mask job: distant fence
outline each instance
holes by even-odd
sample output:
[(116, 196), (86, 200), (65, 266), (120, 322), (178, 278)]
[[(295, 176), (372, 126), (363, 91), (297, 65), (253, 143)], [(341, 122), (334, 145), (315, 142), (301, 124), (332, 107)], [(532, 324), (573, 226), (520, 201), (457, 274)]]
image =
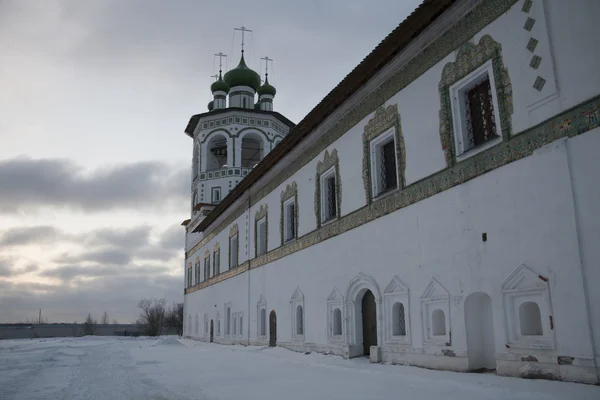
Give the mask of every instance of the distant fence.
[[(5, 339), (47, 338), (56, 337), (79, 337), (83, 336), (83, 324), (0, 324), (0, 340)], [(138, 325), (134, 324), (105, 324), (107, 325), (97, 324), (95, 331), (94, 336), (140, 336), (140, 331)], [(162, 335), (173, 335), (178, 333), (175, 330), (163, 328)]]

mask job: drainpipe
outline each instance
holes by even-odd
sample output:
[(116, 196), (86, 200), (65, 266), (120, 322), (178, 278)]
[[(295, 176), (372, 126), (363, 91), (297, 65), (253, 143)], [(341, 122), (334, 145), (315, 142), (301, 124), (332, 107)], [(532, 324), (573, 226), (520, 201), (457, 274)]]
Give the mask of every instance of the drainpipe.
[(583, 265), (583, 252), (580, 237), (580, 227), (577, 209), (577, 201), (573, 185), (573, 176), (570, 163), (570, 159), (568, 151), (568, 143), (569, 139), (565, 139), (563, 143), (565, 154), (567, 168), (569, 176), (569, 184), (571, 191), (573, 206), (573, 216), (574, 218), (579, 260), (579, 264), (582, 280), (582, 286), (586, 310), (586, 316), (590, 341), (592, 349), (593, 365), (595, 370), (596, 380), (596, 384), (600, 384), (600, 373), (596, 359), (597, 359), (596, 346), (593, 329), (589, 298), (587, 284), (590, 281), (587, 279), (585, 269)]

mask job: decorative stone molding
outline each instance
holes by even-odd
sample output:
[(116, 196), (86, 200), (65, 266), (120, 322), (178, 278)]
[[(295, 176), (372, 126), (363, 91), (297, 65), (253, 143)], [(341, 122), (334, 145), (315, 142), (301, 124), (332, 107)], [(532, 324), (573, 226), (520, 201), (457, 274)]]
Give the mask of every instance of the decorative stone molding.
[(298, 238), (299, 213), (298, 200), (298, 191), (297, 184), (295, 181), (286, 186), (285, 190), (281, 194), (281, 199), (280, 206), (281, 210), (280, 221), (280, 233), (281, 245), (285, 244), (284, 231), (284, 224), (285, 220), (284, 215), (284, 204), (293, 197), (294, 199), (294, 218), (295, 222), (294, 227), (295, 227), (294, 238)]
[(214, 246), (213, 248), (213, 252), (216, 252), (220, 250), (220, 243), (217, 242)]
[[(250, 199), (250, 204), (254, 206), (270, 193), (290, 178), (300, 169), (315, 158), (353, 127), (373, 112), (397, 93), (406, 87), (471, 38), (478, 32), (508, 11), (518, 0), (489, 0), (479, 2), (468, 14), (458, 21), (441, 36), (429, 44), (425, 50), (408, 62), (380, 86), (366, 97), (335, 124), (325, 132), (299, 156), (295, 162), (284, 169), (274, 177)], [(246, 211), (246, 205), (242, 204), (227, 216), (222, 223), (209, 231), (201, 241), (187, 253), (191, 255)]]
[[(450, 306), (450, 295), (447, 289), (440, 284), (434, 277), (421, 296), (421, 305), (423, 341), (429, 345), (446, 346), (451, 346), (451, 329)], [(443, 333), (436, 332), (434, 323), (436, 322), (435, 314), (441, 310), (443, 313)]]
[(209, 249), (206, 249), (205, 252), (204, 257), (205, 259), (210, 257), (211, 254)]
[(268, 239), (269, 235), (268, 216), (268, 204), (264, 204), (260, 206), (259, 210), (257, 210), (255, 214), (254, 225), (254, 251), (255, 257), (258, 252), (257, 239), (258, 238), (257, 231), (258, 222), (264, 218), (265, 218), (266, 229), (266, 233), (265, 237), (267, 253), (268, 253), (268, 243), (269, 243)]
[(330, 154), (328, 150), (325, 150), (324, 157), (325, 158), (317, 163), (317, 168), (315, 182), (316, 187), (315, 192), (314, 207), (317, 223), (317, 228), (321, 226), (321, 175), (329, 170), (333, 167), (335, 167), (335, 174), (336, 180), (337, 220), (341, 217), (342, 188), (342, 184), (339, 163), (339, 159), (337, 149), (334, 148)]
[(239, 232), (239, 228), (237, 223), (236, 223), (234, 224), (233, 224), (229, 231), (229, 238), (231, 238), (238, 234)]
[(503, 140), (507, 140), (511, 137), (512, 131), (511, 117), (513, 110), (512, 87), (508, 72), (504, 65), (502, 57), (502, 46), (489, 35), (484, 35), (477, 45), (467, 42), (461, 46), (457, 53), (455, 61), (447, 63), (443, 68), (441, 80), (438, 86), (441, 106), (439, 114), (440, 124), (440, 139), (448, 168), (456, 163), (456, 153), (454, 138), (453, 118), (450, 95), (450, 87), (474, 71), (491, 59), (499, 108), (500, 124)]
[(372, 188), (371, 159), (370, 142), (391, 128), (394, 128), (394, 134), (396, 150), (396, 166), (400, 189), (404, 188), (406, 161), (406, 153), (403, 135), (401, 131), (400, 117), (396, 103), (387, 107), (382, 106), (377, 109), (374, 116), (366, 125), (363, 132), (363, 165), (362, 172), (367, 204), (371, 203), (373, 199)]

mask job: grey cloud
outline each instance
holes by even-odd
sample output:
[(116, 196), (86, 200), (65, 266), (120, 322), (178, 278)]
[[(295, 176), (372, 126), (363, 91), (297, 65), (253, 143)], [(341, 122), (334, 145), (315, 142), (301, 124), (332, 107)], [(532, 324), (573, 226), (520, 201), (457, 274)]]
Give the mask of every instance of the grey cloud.
[(88, 175), (79, 167), (68, 161), (56, 159), (34, 159), (21, 157), (0, 162), (0, 212), (11, 213), (46, 207), (67, 207), (89, 211), (104, 211), (116, 209), (145, 209), (163, 206), (171, 200), (186, 204), (189, 196), (189, 175), (180, 171), (173, 171), (160, 162), (142, 162), (116, 166), (95, 171)]
[(148, 244), (151, 227), (146, 225), (130, 229), (105, 228), (96, 230), (91, 232), (87, 235), (86, 242), (91, 245), (100, 246), (105, 245), (127, 249), (138, 248)]
[(120, 266), (90, 265), (86, 266), (78, 265), (65, 265), (53, 269), (45, 270), (40, 273), (41, 276), (59, 279), (64, 282), (76, 281), (78, 286), (82, 284), (81, 278), (100, 278), (122, 276), (134, 276), (165, 273), (169, 271), (169, 268), (165, 266), (149, 265), (124, 265)]
[(117, 249), (109, 248), (109, 249), (89, 251), (76, 255), (64, 254), (53, 261), (59, 263), (94, 263), (116, 265), (121, 265), (129, 263), (133, 257), (132, 253)]
[[(167, 249), (156, 247), (150, 247), (145, 249), (140, 250), (135, 253), (135, 259), (153, 260), (166, 261), (173, 259), (177, 255), (177, 251), (171, 249)], [(183, 246), (180, 247), (181, 254), (183, 254)]]
[(185, 232), (184, 228), (179, 225), (174, 225), (165, 231), (162, 235), (159, 243), (160, 247), (170, 249), (182, 249), (185, 244)]
[(9, 229), (3, 232), (0, 236), (0, 246), (19, 246), (33, 244), (46, 244), (53, 243), (65, 237), (66, 235), (55, 227), (49, 226), (33, 226), (29, 227), (18, 227)]
[(0, 277), (8, 278), (18, 276), (39, 270), (38, 266), (34, 264), (28, 264), (23, 267), (16, 267), (16, 258), (12, 257), (4, 257), (0, 259)]

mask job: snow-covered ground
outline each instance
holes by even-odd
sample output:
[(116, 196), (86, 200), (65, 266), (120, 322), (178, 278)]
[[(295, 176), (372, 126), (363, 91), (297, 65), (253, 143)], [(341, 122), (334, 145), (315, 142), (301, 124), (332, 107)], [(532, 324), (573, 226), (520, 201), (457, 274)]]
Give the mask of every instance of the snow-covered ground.
[(368, 399), (464, 400), (469, 399), (585, 400), (600, 399), (600, 387), (570, 383), (500, 377), (489, 374), (469, 374), (435, 371), (411, 367), (371, 364), (365, 359), (346, 360), (339, 357), (316, 354), (305, 355), (278, 348), (227, 346), (163, 337), (158, 339), (140, 338), (87, 337), (72, 338), (8, 340), (0, 342), (0, 400), (35, 399), (119, 400), (124, 399), (220, 399), (303, 400)]

